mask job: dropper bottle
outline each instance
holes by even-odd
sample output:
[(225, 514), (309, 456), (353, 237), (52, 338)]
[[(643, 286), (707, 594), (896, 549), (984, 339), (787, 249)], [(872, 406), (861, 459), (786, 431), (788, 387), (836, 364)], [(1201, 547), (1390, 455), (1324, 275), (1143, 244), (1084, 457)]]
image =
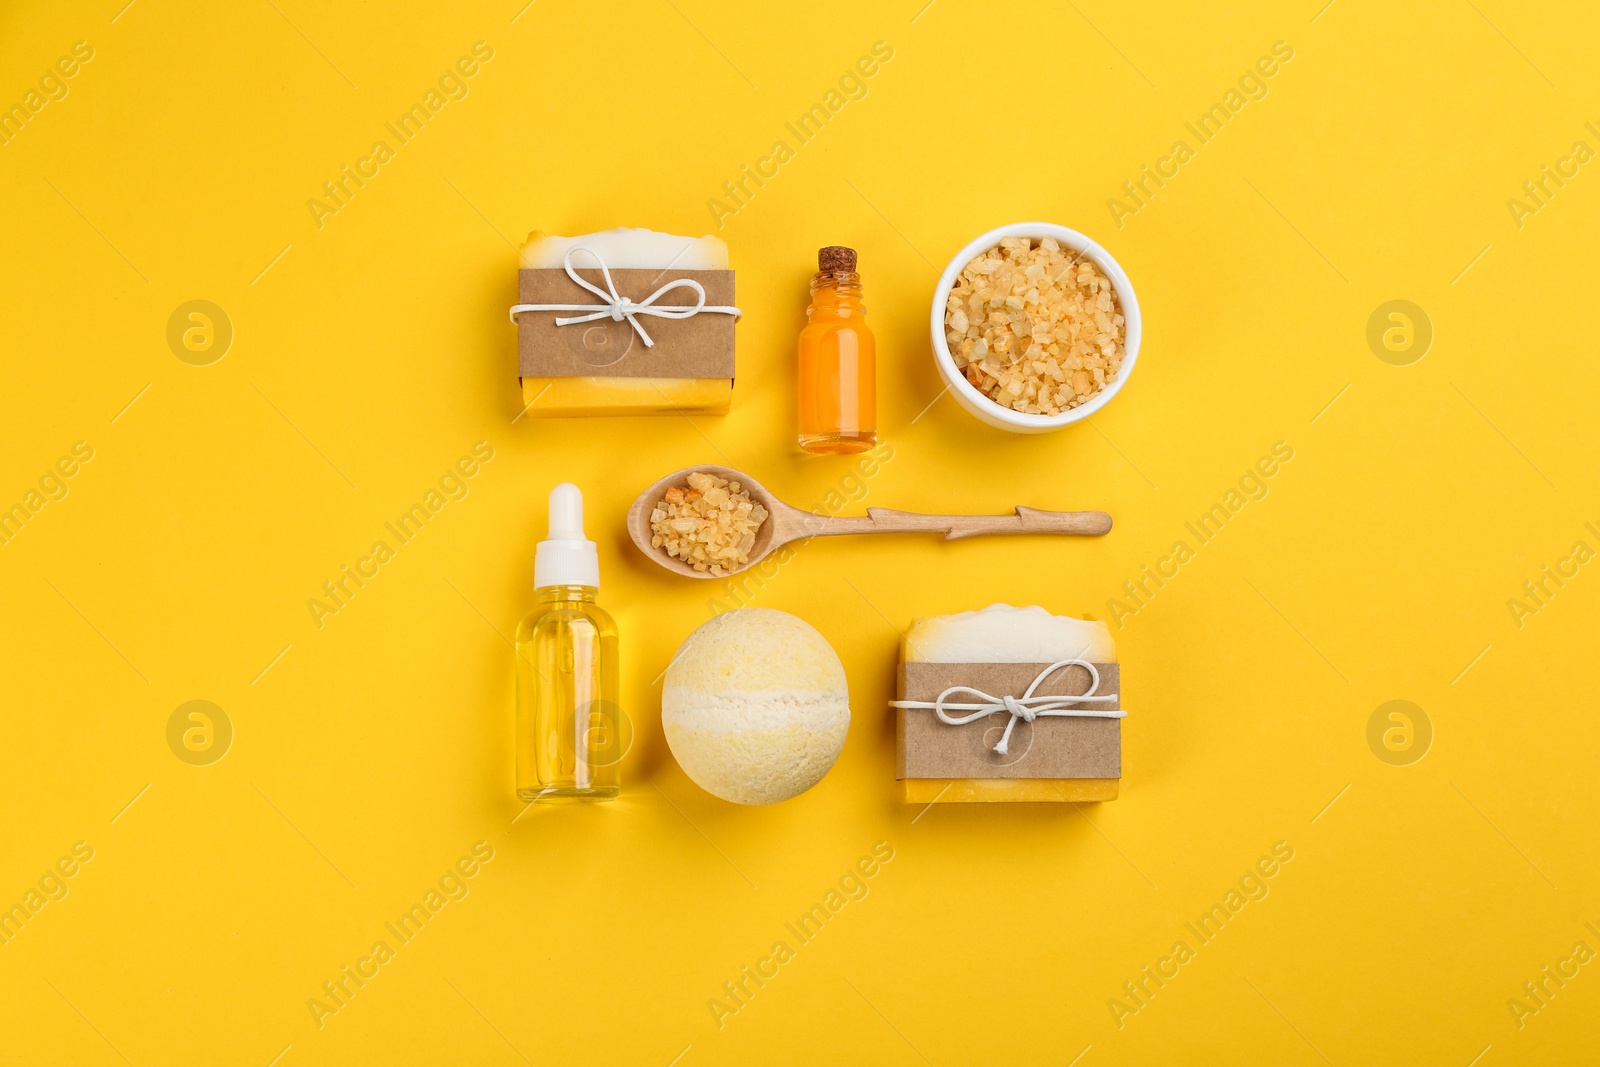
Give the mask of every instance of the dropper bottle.
[(596, 545), (584, 535), (582, 492), (575, 484), (561, 483), (550, 492), (548, 537), (536, 547), (534, 582), (538, 607), (521, 622), (516, 633), (517, 683), (516, 792), (520, 799), (609, 800), (619, 795), (625, 719), (617, 701), (619, 683), (617, 627), (611, 616), (596, 603), (600, 577)]

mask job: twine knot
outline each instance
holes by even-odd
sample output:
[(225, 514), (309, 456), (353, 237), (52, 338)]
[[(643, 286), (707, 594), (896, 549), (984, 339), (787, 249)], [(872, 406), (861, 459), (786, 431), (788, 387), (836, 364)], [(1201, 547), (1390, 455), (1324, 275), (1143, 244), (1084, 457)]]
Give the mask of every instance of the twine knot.
[(1036, 718), (1036, 711), (1009, 695), (1005, 695), (1000, 698), (1004, 708), (1014, 717), (1030, 723)]
[[(702, 313), (729, 314), (737, 317), (742, 314), (737, 307), (707, 305), (704, 287), (699, 282), (689, 278), (680, 278), (663, 285), (641, 301), (634, 301), (619, 294), (607, 266), (599, 254), (583, 246), (570, 247), (564, 257), (564, 271), (574, 283), (599, 298), (599, 304), (516, 304), (509, 311), (513, 323), (519, 313), (533, 311), (584, 312), (580, 314), (557, 317), (554, 322), (557, 327), (608, 318), (616, 322), (627, 321), (647, 347), (653, 347), (653, 341), (638, 320), (641, 315), (670, 319), (686, 319)], [(573, 256), (579, 252), (588, 253), (598, 265), (606, 286), (604, 290), (584, 280), (573, 267)], [(697, 296), (695, 304), (658, 306), (654, 303), (666, 293), (679, 288), (691, 288)]]
[[(1086, 703), (1118, 701), (1119, 693), (1099, 694), (1100, 677), (1096, 665), (1081, 659), (1069, 659), (1050, 664), (1037, 675), (1020, 697), (1009, 695), (995, 696), (968, 686), (950, 686), (933, 701), (892, 700), (891, 707), (914, 709), (932, 709), (942, 722), (954, 726), (963, 725), (997, 713), (1008, 713), (1009, 719), (1000, 739), (993, 749), (997, 754), (1006, 755), (1013, 730), (1019, 720), (1031, 723), (1043, 717), (1124, 718), (1126, 710), (1079, 707)], [(1077, 696), (1035, 696), (1037, 690), (1053, 673), (1072, 666), (1082, 666), (1090, 675), (1090, 686), (1085, 694)], [(948, 699), (953, 693), (967, 693), (979, 699), (971, 703), (951, 703)], [(966, 711), (966, 715), (952, 716), (950, 711)]]

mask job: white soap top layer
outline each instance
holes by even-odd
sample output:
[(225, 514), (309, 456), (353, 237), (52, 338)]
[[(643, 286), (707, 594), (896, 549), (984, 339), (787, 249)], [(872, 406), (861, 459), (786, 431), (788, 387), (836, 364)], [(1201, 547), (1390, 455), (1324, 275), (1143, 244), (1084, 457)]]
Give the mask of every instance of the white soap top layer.
[[(533, 232), (521, 252), (521, 268), (526, 269), (561, 268), (569, 247), (581, 246), (596, 252), (610, 269), (647, 269), (724, 270), (729, 268), (728, 248), (721, 239), (709, 235), (697, 238), (677, 236), (641, 228), (620, 228), (574, 237), (551, 236)], [(574, 257), (574, 268), (580, 269), (596, 267), (592, 257), (580, 254)]]
[(1048, 663), (1068, 659), (1081, 659), (1097, 663), (1116, 663), (1115, 643), (1105, 622), (1053, 615), (1037, 605), (1022, 608), (997, 603), (984, 609), (949, 615), (914, 619), (904, 641), (904, 662), (1013, 662)]

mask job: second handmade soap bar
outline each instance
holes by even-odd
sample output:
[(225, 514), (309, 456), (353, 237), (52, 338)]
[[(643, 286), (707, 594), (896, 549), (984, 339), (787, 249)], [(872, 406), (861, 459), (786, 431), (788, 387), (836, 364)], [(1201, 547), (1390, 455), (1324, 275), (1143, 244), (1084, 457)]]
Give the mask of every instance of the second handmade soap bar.
[[(913, 620), (904, 640), (897, 711), (897, 770), (907, 803), (1056, 801), (1090, 802), (1116, 799), (1120, 782), (1120, 728), (1119, 673), (1114, 642), (1105, 623), (1053, 615), (1040, 607), (1019, 608), (996, 604), (982, 610)], [(1105, 717), (1039, 716), (1031, 722), (1010, 715), (1004, 702), (1031, 695), (1033, 713), (1055, 705), (1096, 710)], [(941, 694), (955, 687), (946, 697), (946, 715), (956, 718), (973, 715), (972, 722), (957, 726), (941, 720), (931, 708)], [(1044, 668), (1067, 659), (1094, 665), (1099, 682), (1079, 664), (1044, 675)], [(1070, 699), (1092, 694), (1102, 699), (1077, 703)]]
[[(532, 417), (645, 414), (723, 414), (732, 397), (734, 370), (733, 314), (708, 312), (685, 319), (640, 314), (637, 321), (654, 343), (647, 347), (630, 321), (605, 316), (581, 323), (556, 325), (555, 318), (582, 314), (572, 310), (560, 312), (518, 311), (520, 377), (524, 409)], [(704, 287), (707, 306), (733, 305), (733, 279), (725, 243), (714, 237), (681, 237), (643, 229), (616, 229), (571, 238), (532, 233), (520, 254), (519, 305), (592, 304), (597, 312), (605, 309), (604, 300), (571, 281), (567, 264), (586, 282), (607, 291), (603, 262), (619, 296), (641, 303), (663, 285), (684, 277)], [(656, 301), (662, 307), (681, 308), (695, 304), (694, 289), (681, 285)]]

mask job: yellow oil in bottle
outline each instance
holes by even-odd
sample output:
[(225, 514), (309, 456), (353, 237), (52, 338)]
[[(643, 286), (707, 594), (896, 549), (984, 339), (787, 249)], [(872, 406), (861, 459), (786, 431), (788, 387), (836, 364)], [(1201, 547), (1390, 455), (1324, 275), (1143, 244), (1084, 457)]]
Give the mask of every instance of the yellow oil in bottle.
[(618, 694), (618, 631), (612, 617), (596, 603), (596, 588), (583, 586), (553, 586), (538, 589), (539, 608), (524, 619), (517, 631), (517, 795), (524, 800), (553, 799), (604, 800), (619, 795), (622, 728)]
[(618, 630), (612, 617), (596, 603), (600, 577), (596, 546), (583, 535), (582, 495), (577, 486), (564, 482), (551, 490), (549, 536), (537, 546), (534, 584), (539, 606), (520, 623), (516, 636), (516, 793), (522, 800), (608, 800), (620, 794), (620, 763), (626, 749), (627, 721), (619, 705)]

